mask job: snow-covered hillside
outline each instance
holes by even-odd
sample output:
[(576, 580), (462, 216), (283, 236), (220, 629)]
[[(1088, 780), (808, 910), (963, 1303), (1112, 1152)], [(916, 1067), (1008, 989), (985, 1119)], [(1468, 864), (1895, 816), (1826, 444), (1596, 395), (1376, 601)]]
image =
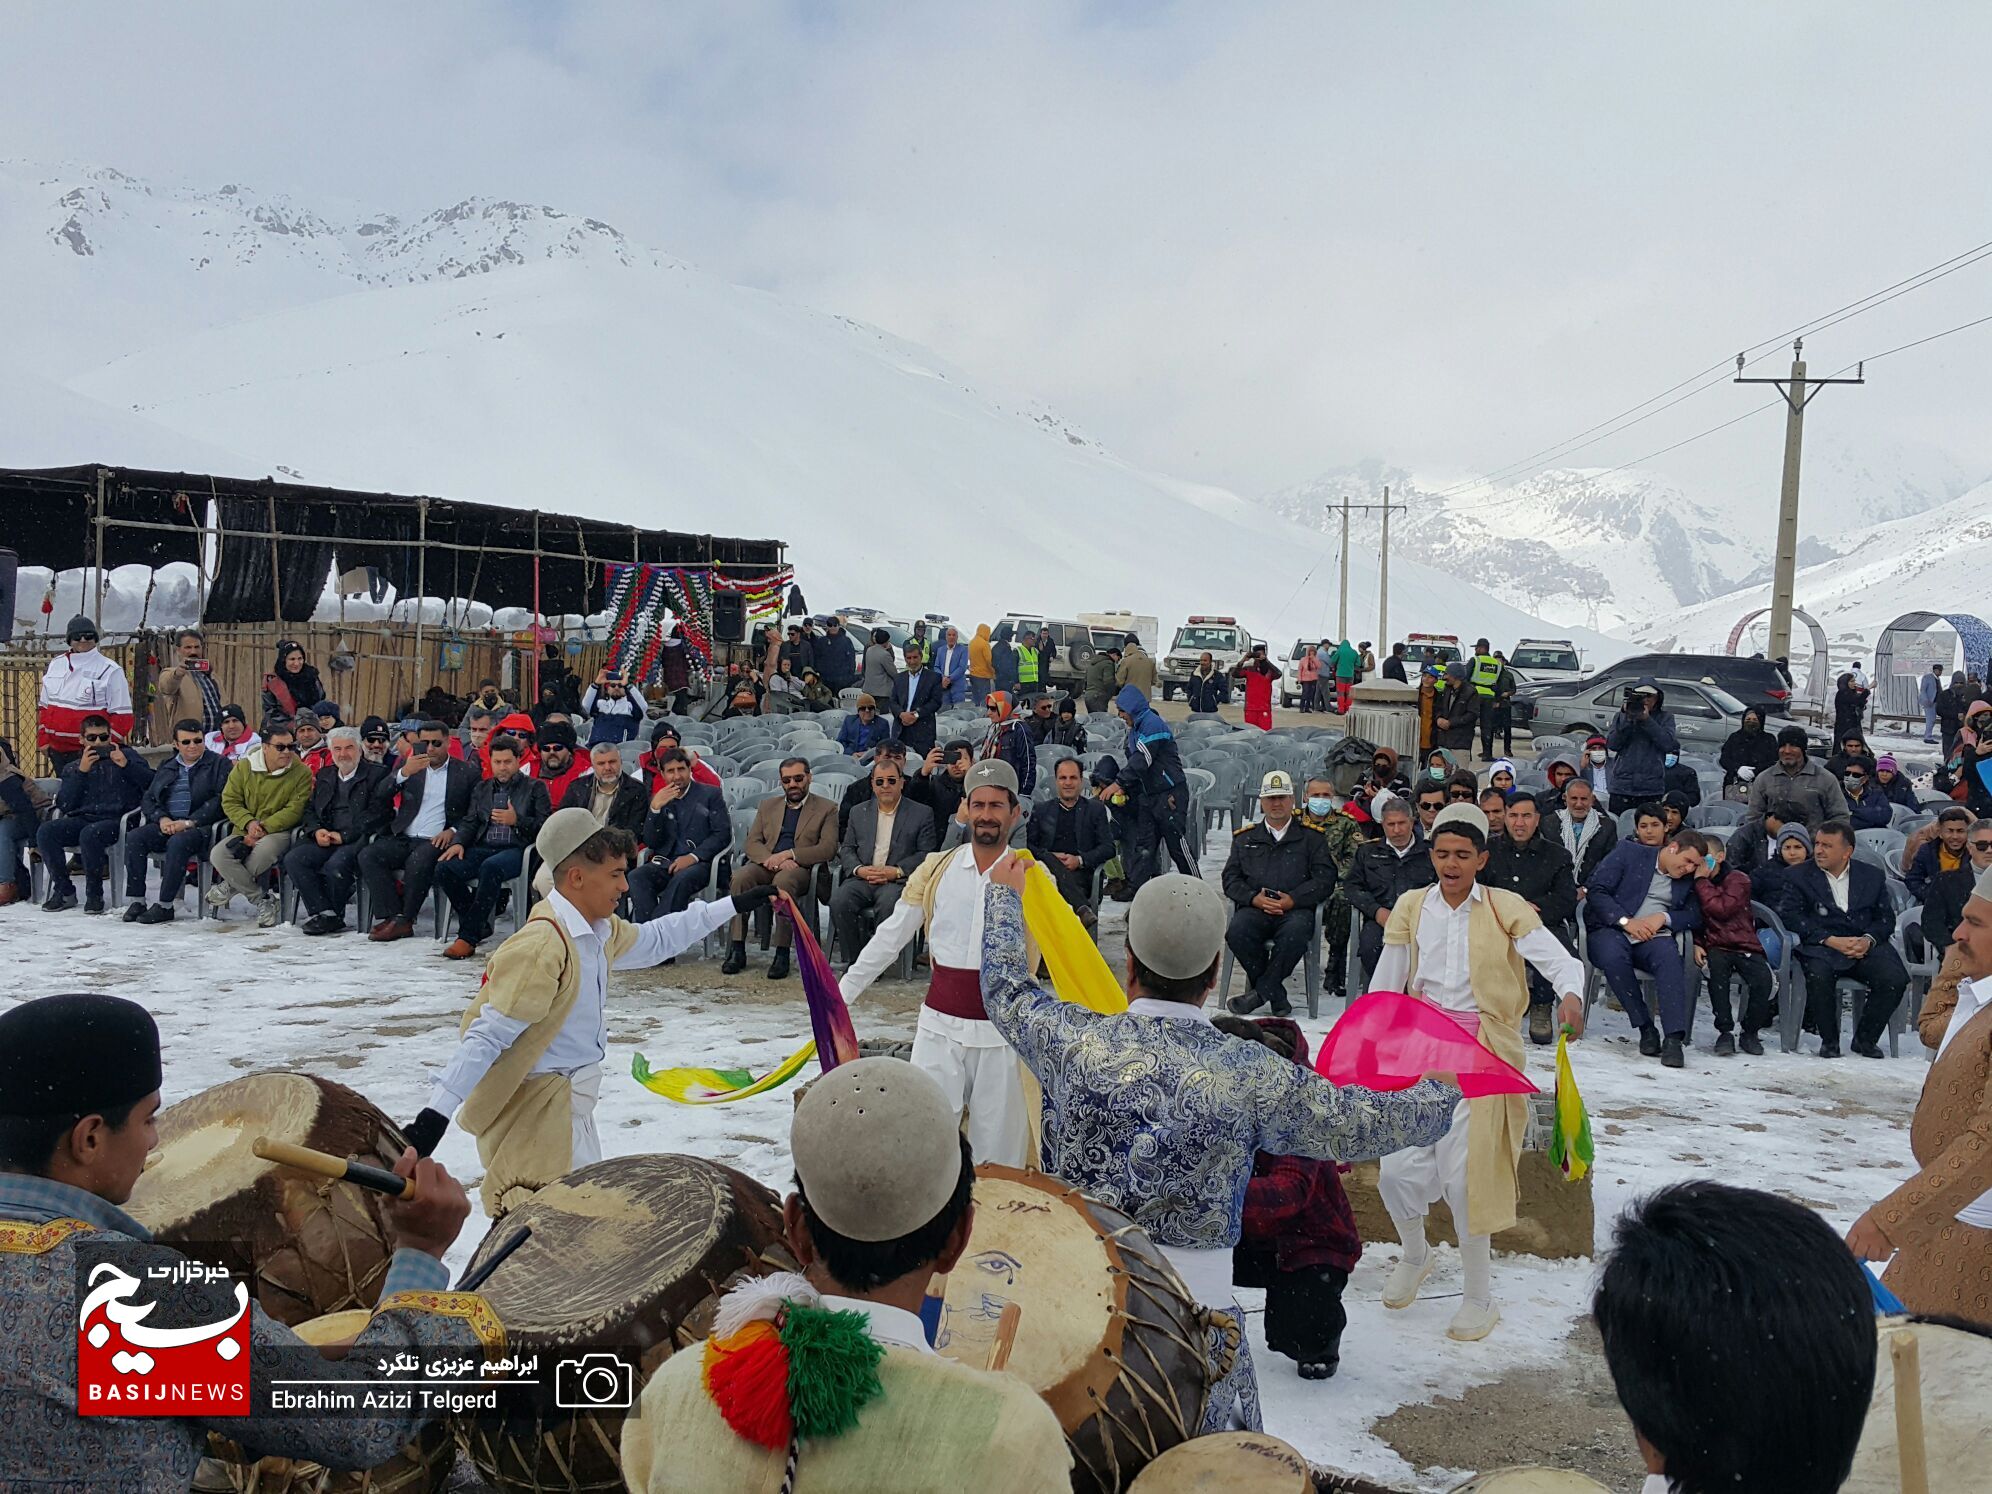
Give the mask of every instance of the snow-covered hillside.
[[(321, 211), (246, 191), (168, 191), (107, 172), (52, 176), (17, 170), (0, 180), (0, 253), (38, 293), (9, 300), (0, 327), (31, 368), (63, 376), (70, 392), (242, 458), (222, 470), (568, 510), (645, 525), (784, 538), (815, 606), (863, 603), (982, 619), (1012, 609), (1235, 613), (1258, 633), (1283, 638), (1334, 624), (1336, 567), (1328, 542), (1226, 492), (1150, 475), (1116, 459), (1051, 415), (999, 405), (930, 353), (874, 328), (723, 283), (626, 242), (606, 225), (508, 205), (468, 205), (406, 224), (373, 214)], [(1441, 629), (1511, 641), (1546, 624), (1443, 573), (1399, 560), (1392, 568), (1393, 630)], [(0, 417), (0, 461), (25, 466), (124, 457), (108, 424), (105, 448), (79, 449), (73, 421), (48, 440), (32, 418)], [(1374, 633), (1374, 556), (1354, 565), (1349, 610), (1358, 638)], [(88, 327), (101, 366), (81, 372), (64, 323)], [(1602, 660), (1626, 646), (1586, 633), (1578, 641)]]

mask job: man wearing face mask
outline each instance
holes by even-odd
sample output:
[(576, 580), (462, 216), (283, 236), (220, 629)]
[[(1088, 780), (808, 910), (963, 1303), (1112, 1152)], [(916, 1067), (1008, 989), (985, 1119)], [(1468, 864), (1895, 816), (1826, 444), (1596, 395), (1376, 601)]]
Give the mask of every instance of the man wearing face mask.
[[(1293, 783), (1283, 770), (1265, 774), (1261, 789), (1262, 819), (1237, 831), (1222, 876), (1223, 891), (1233, 904), (1225, 940), (1251, 984), (1251, 990), (1229, 1001), (1230, 1011), (1243, 1015), (1269, 1003), (1275, 1016), (1291, 1015), (1283, 984), (1303, 956), (1313, 933), (1313, 910), (1336, 891), (1337, 867), (1327, 833), (1307, 828), (1293, 817)], [(1350, 855), (1359, 839), (1352, 821), (1346, 821), (1349, 833), (1344, 843)], [(1318, 781), (1310, 786), (1310, 796), (1325, 786)]]
[(1578, 769), (1578, 777), (1591, 786), (1600, 804), (1609, 805), (1611, 796), (1610, 774), (1605, 737), (1595, 734), (1586, 739), (1583, 757)]
[(1334, 869), (1334, 889), (1326, 904), (1323, 935), (1329, 957), (1328, 991), (1337, 996), (1345, 995), (1348, 934), (1351, 908), (1342, 889), (1344, 879), (1376, 826), (1359, 801), (1341, 795), (1333, 778), (1318, 774), (1306, 783), (1304, 810), (1297, 818), (1304, 827), (1326, 836)]
[(1681, 762), (1678, 751), (1666, 753), (1663, 758), (1665, 787), (1663, 797), (1678, 794), (1685, 797), (1687, 808), (1692, 809), (1701, 803), (1700, 781), (1695, 769)]

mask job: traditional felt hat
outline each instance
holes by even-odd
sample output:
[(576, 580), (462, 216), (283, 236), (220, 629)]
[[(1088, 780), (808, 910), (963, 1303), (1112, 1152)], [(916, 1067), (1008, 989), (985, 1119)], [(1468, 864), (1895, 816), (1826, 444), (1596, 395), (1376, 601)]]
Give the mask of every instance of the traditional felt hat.
[(813, 1083), (797, 1105), (791, 1127), (791, 1151), (797, 1178), (814, 1214), (839, 1235), (865, 1242), (896, 1240), (923, 1227), (939, 1214), (959, 1185), (962, 1168), (959, 1116), (949, 1105), (938, 1083), (924, 1071), (898, 1058), (869, 1057), (840, 1064)]
[(589, 809), (577, 806), (558, 809), (546, 819), (535, 840), (535, 848), (545, 865), (555, 870), (603, 827)]
[(1184, 874), (1173, 873), (1151, 878), (1136, 895), (1128, 913), (1126, 943), (1145, 968), (1166, 979), (1186, 979), (1208, 971), (1223, 943), (1228, 918), (1223, 898), (1208, 881)]

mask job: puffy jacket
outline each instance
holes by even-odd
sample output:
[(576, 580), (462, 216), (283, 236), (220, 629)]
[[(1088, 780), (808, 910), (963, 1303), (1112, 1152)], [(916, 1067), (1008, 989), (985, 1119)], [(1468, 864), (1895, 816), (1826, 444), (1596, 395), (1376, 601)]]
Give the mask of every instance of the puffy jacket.
[[(1778, 764), (1758, 774), (1752, 782), (1748, 801), (1751, 815), (1760, 825), (1767, 811), (1775, 814), (1786, 823), (1800, 823), (1810, 832), (1828, 820), (1847, 818), (1849, 811), (1841, 785), (1817, 761), (1808, 757), (1795, 773)], [(1613, 784), (1616, 791), (1617, 778), (1614, 772)]]
[(1761, 729), (1754, 731), (1738, 730), (1725, 739), (1719, 757), (1726, 785), (1741, 781), (1738, 769), (1748, 766), (1754, 774), (1766, 771), (1777, 764), (1777, 743), (1774, 735)]
[(138, 806), (152, 776), (152, 770), (133, 749), (125, 748), (125, 763), (121, 768), (106, 754), (99, 757), (93, 770), (83, 773), (80, 760), (63, 769), (55, 803), (62, 817), (94, 822), (118, 819)]
[(245, 830), (251, 822), (260, 822), (266, 832), (274, 834), (295, 829), (301, 822), (314, 787), (314, 776), (301, 760), (293, 757), (282, 772), (273, 774), (267, 768), (261, 748), (235, 761), (222, 792), (222, 809), (237, 834)]
[[(188, 819), (205, 828), (221, 818), (221, 794), (232, 765), (215, 753), (204, 751), (202, 758), (193, 766), (188, 780), (191, 801)], [(174, 754), (154, 771), (140, 803), (142, 818), (148, 824), (167, 817), (167, 799), (178, 777)]]
[[(1650, 709), (1637, 716), (1621, 711), (1616, 714), (1607, 733), (1607, 747), (1613, 755), (1608, 769), (1611, 794), (1656, 800), (1667, 790), (1665, 756), (1679, 752), (1679, 742), (1672, 716), (1664, 710), (1664, 695), (1659, 695)], [(1658, 687), (1651, 677), (1641, 677), (1637, 685)]]
[(1251, 824), (1236, 832), (1222, 876), (1223, 890), (1236, 906), (1247, 907), (1262, 888), (1292, 896), (1298, 910), (1310, 910), (1326, 901), (1335, 889), (1335, 866), (1326, 837), (1309, 831), (1296, 819), (1290, 822), (1284, 837), (1277, 840), (1262, 820)]
[(1870, 778), (1860, 799), (1849, 801), (1849, 819), (1856, 829), (1884, 828), (1889, 825), (1893, 816), (1894, 804), (1876, 783)]
[(993, 680), (995, 675), (992, 653), (991, 630), (989, 624), (978, 624), (974, 638), (968, 643), (969, 655), (968, 673), (970, 677)]
[(1208, 676), (1192, 671), (1182, 688), (1191, 713), (1216, 713), (1228, 694), (1227, 675), (1214, 668)]
[(1159, 798), (1186, 783), (1179, 748), (1167, 723), (1154, 711), (1146, 694), (1133, 684), (1120, 689), (1114, 704), (1131, 718), (1126, 743), (1127, 760), (1117, 780), (1125, 792), (1153, 794)]
[(858, 655), (852, 646), (849, 631), (840, 628), (836, 633), (825, 632), (817, 641), (813, 651), (814, 663), (823, 684), (832, 691), (841, 691), (855, 685), (858, 678)]
[(1753, 896), (1751, 880), (1746, 874), (1724, 864), (1713, 877), (1695, 879), (1694, 888), (1702, 912), (1702, 925), (1696, 934), (1696, 942), (1704, 948), (1763, 954), (1764, 950), (1755, 928), (1750, 906)]

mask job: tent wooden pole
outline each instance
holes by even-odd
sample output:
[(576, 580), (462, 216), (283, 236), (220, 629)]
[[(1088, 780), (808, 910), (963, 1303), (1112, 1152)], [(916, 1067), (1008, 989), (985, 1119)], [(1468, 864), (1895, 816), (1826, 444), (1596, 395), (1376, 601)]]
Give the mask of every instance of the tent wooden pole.
[(426, 594), (426, 558), (428, 547), (426, 531), (428, 507), (428, 498), (418, 498), (417, 591), (415, 610), (415, 652), (414, 689), (417, 702), (425, 695), (427, 686), (427, 659), (423, 647), (423, 626), (424, 598)]

